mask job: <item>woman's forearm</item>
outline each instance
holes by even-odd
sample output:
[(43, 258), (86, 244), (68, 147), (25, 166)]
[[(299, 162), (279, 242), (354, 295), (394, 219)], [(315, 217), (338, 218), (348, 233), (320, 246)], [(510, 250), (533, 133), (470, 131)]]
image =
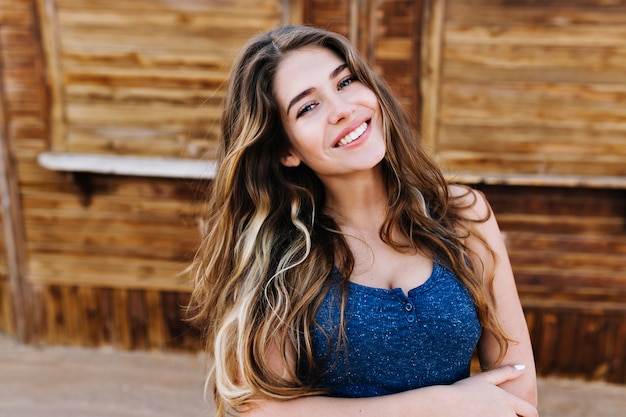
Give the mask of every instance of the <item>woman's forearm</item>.
[(501, 417), (507, 415), (516, 415), (524, 417), (537, 417), (537, 411), (533, 405), (507, 392), (497, 386), (520, 377), (523, 373), (512, 366), (506, 366), (468, 378), (450, 386), (433, 386), (380, 397), (356, 398), (339, 398), (319, 396), (305, 397), (293, 400), (283, 401), (267, 400), (259, 401), (247, 411), (241, 413), (241, 417), (378, 417), (382, 416), (391, 417), (453, 417), (461, 414), (465, 417)]

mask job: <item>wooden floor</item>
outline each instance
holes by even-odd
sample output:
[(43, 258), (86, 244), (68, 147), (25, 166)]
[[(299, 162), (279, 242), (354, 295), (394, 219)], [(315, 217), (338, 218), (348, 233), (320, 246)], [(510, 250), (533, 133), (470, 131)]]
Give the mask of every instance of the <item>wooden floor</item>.
[[(40, 348), (20, 345), (0, 333), (0, 417), (210, 417), (214, 415), (211, 405), (203, 400), (203, 379), (205, 363), (201, 355), (148, 352), (122, 352), (109, 349), (88, 349), (61, 347)], [(551, 379), (540, 379), (540, 416), (545, 417), (623, 417), (626, 409), (626, 386)]]

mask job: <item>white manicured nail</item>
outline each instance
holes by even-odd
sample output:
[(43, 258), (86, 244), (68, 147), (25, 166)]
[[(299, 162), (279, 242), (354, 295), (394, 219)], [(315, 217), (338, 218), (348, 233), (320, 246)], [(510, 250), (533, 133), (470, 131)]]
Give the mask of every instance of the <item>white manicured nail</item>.
[(514, 365), (514, 368), (519, 371), (523, 370), (525, 369), (525, 365), (521, 364), (517, 364), (519, 365)]

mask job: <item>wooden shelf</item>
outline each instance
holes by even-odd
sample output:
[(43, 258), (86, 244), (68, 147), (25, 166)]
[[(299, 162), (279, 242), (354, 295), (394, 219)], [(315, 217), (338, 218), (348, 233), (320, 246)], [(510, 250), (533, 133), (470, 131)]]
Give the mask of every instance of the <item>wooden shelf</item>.
[(84, 173), (137, 176), (172, 178), (203, 179), (213, 179), (217, 169), (217, 161), (175, 158), (110, 155), (75, 153), (53, 152), (43, 152), (38, 155), (38, 163), (49, 170), (77, 173)]

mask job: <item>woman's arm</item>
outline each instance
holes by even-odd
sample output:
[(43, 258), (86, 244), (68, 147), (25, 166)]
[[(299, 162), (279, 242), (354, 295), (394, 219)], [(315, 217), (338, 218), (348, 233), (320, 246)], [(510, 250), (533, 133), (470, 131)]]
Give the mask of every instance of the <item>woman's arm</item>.
[[(493, 213), (485, 223), (475, 223), (475, 229), (485, 240), (495, 253), (496, 257), (495, 264), (482, 243), (475, 238), (469, 238), (465, 243), (481, 258), (488, 275), (492, 270), (494, 274), (493, 288), (497, 314), (505, 334), (514, 341), (509, 343), (509, 347), (501, 365), (523, 364), (527, 367), (523, 375), (516, 379), (500, 384), (502, 388), (534, 405), (537, 405), (537, 390), (535, 366), (530, 337), (518, 294), (511, 266), (503, 238)], [(478, 354), (482, 367), (490, 367), (498, 357), (499, 347), (495, 339), (491, 333), (485, 331), (479, 341)], [(467, 217), (484, 218), (490, 211), (488, 204), (481, 193), (473, 191), (473, 196), (476, 202), (470, 210), (474, 213), (467, 213)]]
[(335, 398), (319, 396), (306, 397), (288, 401), (260, 400), (248, 410), (242, 412), (240, 417), (381, 417), (455, 417), (461, 415), (465, 417), (537, 417), (537, 412), (534, 406), (497, 386), (508, 382), (513, 382), (519, 379), (525, 374), (525, 370), (519, 370), (512, 366), (505, 366), (465, 379), (450, 386), (433, 386), (385, 396), (364, 398)]
[[(432, 386), (390, 395), (365, 398), (342, 398), (319, 396), (313, 396), (283, 401), (268, 399), (259, 399), (247, 409), (241, 411), (241, 417), (379, 417), (455, 417), (459, 415), (466, 417), (537, 417), (536, 406), (501, 387), (511, 385), (515, 389), (516, 381), (526, 378), (529, 371), (534, 382), (534, 369), (519, 369), (512, 365), (497, 368), (462, 380), (450, 386)], [(273, 343), (268, 351), (270, 365), (276, 374), (287, 378), (293, 373), (284, 368), (295, 367), (295, 353), (292, 346), (286, 346), (286, 363), (282, 358), (279, 347)]]

